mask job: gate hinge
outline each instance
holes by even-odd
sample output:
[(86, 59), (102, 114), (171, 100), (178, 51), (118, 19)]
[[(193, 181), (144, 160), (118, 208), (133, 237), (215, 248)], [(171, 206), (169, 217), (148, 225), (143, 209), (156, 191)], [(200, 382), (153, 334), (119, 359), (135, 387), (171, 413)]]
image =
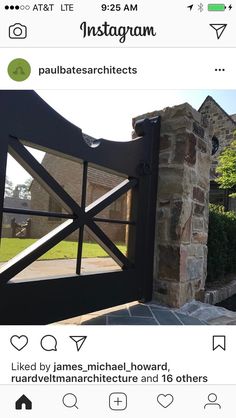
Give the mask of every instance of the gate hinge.
[(142, 176), (151, 175), (152, 173), (151, 167), (149, 163), (144, 161), (141, 161), (137, 167), (137, 172), (139, 176)]

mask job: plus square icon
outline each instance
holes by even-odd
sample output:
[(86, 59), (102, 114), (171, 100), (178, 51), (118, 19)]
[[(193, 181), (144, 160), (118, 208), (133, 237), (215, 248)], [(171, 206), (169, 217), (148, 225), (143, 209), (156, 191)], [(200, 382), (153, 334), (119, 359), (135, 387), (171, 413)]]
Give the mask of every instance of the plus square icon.
[(111, 393), (109, 397), (109, 405), (110, 409), (115, 410), (119, 410), (121, 411), (126, 409), (127, 407), (127, 396), (125, 393), (119, 392), (113, 392), (115, 393)]

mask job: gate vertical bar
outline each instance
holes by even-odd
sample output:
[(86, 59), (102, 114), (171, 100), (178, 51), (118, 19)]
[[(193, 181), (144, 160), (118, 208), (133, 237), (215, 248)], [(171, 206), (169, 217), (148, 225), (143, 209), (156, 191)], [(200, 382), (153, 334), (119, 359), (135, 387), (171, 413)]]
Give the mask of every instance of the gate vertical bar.
[[(82, 188), (81, 203), (81, 207), (84, 212), (86, 205), (87, 186), (88, 166), (88, 162), (84, 161), (83, 166), (83, 175)], [(76, 274), (80, 275), (81, 273), (82, 252), (83, 248), (83, 247), (84, 225), (83, 224), (80, 228), (79, 233), (78, 246), (77, 259)]]
[(129, 238), (129, 249), (128, 253), (135, 262), (135, 268), (137, 272), (138, 281), (139, 301), (146, 301), (151, 300), (153, 289), (154, 251), (155, 243), (156, 210), (158, 177), (159, 151), (160, 125), (160, 116), (152, 119), (147, 119), (137, 122), (135, 126), (135, 131), (138, 136), (144, 136), (148, 150), (148, 158), (140, 163), (138, 171), (139, 177), (139, 184), (137, 189), (133, 191), (131, 203), (131, 210), (132, 216), (136, 216), (137, 222), (136, 230)]
[(0, 243), (1, 245), (2, 229), (3, 214), (4, 198), (5, 191), (6, 171), (7, 160), (8, 146), (8, 140), (6, 136), (4, 139), (4, 135), (3, 135), (0, 140)]
[(147, 205), (146, 210), (146, 223), (145, 236), (144, 240), (145, 244), (144, 251), (146, 259), (146, 266), (143, 273), (144, 300), (151, 300), (153, 292), (154, 257), (154, 253), (156, 246), (156, 220), (157, 200), (158, 178), (159, 158), (160, 136), (161, 119), (158, 117), (149, 120), (149, 129), (148, 134), (150, 137), (150, 174), (144, 187), (148, 189), (148, 194), (149, 198), (147, 202), (143, 202)]

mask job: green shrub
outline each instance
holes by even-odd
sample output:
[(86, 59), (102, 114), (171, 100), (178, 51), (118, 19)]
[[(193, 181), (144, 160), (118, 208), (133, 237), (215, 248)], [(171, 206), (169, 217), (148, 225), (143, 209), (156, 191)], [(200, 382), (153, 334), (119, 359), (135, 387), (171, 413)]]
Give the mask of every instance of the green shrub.
[(210, 282), (217, 280), (225, 275), (229, 273), (236, 273), (236, 214), (233, 212), (225, 212), (224, 207), (210, 204), (209, 221), (208, 250), (208, 270), (207, 281)]

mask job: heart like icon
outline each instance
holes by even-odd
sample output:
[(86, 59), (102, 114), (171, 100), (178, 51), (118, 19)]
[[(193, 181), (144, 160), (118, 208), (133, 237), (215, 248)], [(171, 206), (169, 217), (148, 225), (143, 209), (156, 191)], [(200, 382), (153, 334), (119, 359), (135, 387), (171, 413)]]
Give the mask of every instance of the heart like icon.
[(174, 401), (174, 397), (170, 394), (159, 394), (157, 398), (157, 402), (164, 408), (168, 408), (173, 402)]
[(19, 336), (15, 335), (11, 337), (10, 342), (14, 348), (20, 351), (28, 344), (28, 337), (24, 335)]

